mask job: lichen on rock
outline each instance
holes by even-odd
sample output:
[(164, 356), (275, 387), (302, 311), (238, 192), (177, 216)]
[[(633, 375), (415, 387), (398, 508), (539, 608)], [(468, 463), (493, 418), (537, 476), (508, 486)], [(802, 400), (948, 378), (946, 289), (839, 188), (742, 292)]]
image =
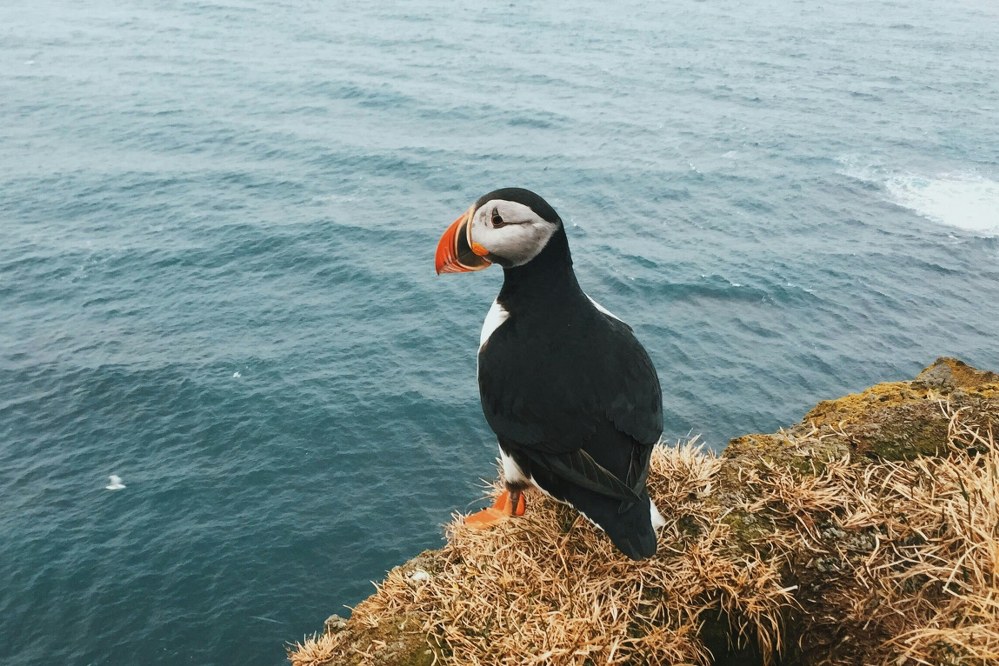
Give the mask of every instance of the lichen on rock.
[(346, 623), (295, 646), (289, 654), (293, 665), (568, 664), (983, 664), (999, 662), (999, 456), (993, 435), (999, 415), (999, 374), (980, 371), (954, 359), (941, 358), (911, 381), (880, 384), (859, 393), (820, 403), (797, 424), (775, 434), (736, 437), (719, 457), (691, 443), (656, 449), (649, 478), (650, 493), (667, 519), (655, 558), (635, 563), (623, 557), (588, 522), (566, 520), (566, 509), (536, 493), (528, 515), (483, 532), (465, 528), (459, 515), (448, 527), (448, 544), (392, 570), (371, 597), (359, 604)]

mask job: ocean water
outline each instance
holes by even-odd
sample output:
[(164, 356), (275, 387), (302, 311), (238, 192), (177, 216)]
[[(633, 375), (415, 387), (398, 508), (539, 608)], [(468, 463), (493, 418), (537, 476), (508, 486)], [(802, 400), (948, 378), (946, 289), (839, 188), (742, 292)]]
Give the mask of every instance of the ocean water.
[[(566, 220), (579, 280), (591, 296), (632, 324), (658, 367), (663, 386), (668, 441), (698, 433), (714, 449), (741, 433), (772, 430), (797, 420), (813, 404), (880, 381), (909, 378), (940, 354), (999, 369), (999, 6), (990, 0), (715, 1), (457, 4), (438, 1), (353, 3), (274, 0), (12, 2), (0, 7), (0, 664), (280, 664), (286, 643), (321, 628), (326, 616), (364, 598), (388, 568), (442, 541), (442, 522), (482, 504), (482, 479), (494, 477), (495, 445), (478, 407), (474, 360), (480, 323), (501, 281), (500, 270), (437, 278), (432, 261), (438, 236), (478, 195), (500, 186), (526, 186), (545, 196)], [(112, 473), (127, 487), (106, 491)]]

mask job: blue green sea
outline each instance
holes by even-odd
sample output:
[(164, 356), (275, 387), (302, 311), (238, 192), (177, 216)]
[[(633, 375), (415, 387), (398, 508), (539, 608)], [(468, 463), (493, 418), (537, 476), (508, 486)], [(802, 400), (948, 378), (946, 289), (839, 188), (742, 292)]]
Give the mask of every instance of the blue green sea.
[[(479, 408), (474, 364), (480, 325), (503, 277), (498, 269), (462, 276), (435, 276), (432, 256), (442, 230), (482, 194), (502, 186), (528, 187), (544, 196), (565, 220), (580, 283), (591, 296), (631, 324), (659, 369), (668, 442), (698, 434), (714, 450), (743, 432), (769, 432), (798, 420), (815, 403), (883, 381), (910, 378), (941, 354), (999, 370), (999, 5), (991, 0), (733, 0), (597, 3), (322, 2), (315, 0), (5, 0), (0, 15), (0, 664), (282, 664), (286, 643), (322, 628), (325, 617), (365, 598), (387, 569), (442, 541), (442, 523), (483, 504), (483, 480), (495, 477), (496, 446)], [(111, 474), (126, 487), (107, 491)]]

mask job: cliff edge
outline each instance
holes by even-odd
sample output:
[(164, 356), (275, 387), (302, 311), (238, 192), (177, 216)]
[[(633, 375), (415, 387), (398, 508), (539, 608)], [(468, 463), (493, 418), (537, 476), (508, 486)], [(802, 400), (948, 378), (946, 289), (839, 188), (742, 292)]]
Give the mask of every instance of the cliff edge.
[(658, 555), (636, 564), (615, 551), (608, 540), (571, 511), (536, 493), (530, 494), (528, 515), (483, 532), (464, 527), (458, 515), (447, 528), (448, 543), (390, 571), (375, 593), (356, 607), (349, 620), (329, 619), (325, 631), (289, 648), (293, 666), (336, 664), (429, 666), (433, 664), (765, 664), (808, 665), (999, 664), (999, 451), (993, 433), (999, 430), (999, 375), (975, 369), (953, 358), (940, 358), (911, 381), (878, 384), (862, 392), (818, 404), (796, 425), (776, 433), (747, 435), (732, 440), (719, 457), (691, 443), (656, 449), (649, 478), (650, 492), (669, 524), (660, 531)]

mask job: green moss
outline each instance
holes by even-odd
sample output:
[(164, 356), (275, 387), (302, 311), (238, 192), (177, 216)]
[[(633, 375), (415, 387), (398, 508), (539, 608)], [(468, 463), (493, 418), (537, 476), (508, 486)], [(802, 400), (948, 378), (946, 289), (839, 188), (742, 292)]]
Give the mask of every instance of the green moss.
[(756, 514), (744, 511), (733, 510), (729, 512), (721, 519), (722, 523), (728, 526), (731, 530), (731, 541), (733, 546), (745, 552), (752, 552), (760, 542), (764, 541), (773, 532), (773, 521), (765, 514)]
[(848, 428), (859, 423), (869, 422), (872, 417), (880, 420), (879, 415), (892, 411), (904, 405), (926, 401), (930, 389), (914, 388), (912, 382), (892, 382), (878, 384), (860, 393), (851, 394), (834, 400), (823, 401), (805, 415), (803, 422), (818, 427), (824, 426), (836, 429)]
[(882, 429), (877, 437), (872, 440), (866, 453), (868, 457), (885, 460), (910, 460), (921, 455), (933, 456), (942, 454), (947, 449), (948, 421), (941, 416), (937, 418), (912, 420), (888, 424)]
[(356, 645), (380, 645), (375, 657), (379, 666), (432, 666), (435, 662), (434, 648), (428, 643), (426, 634), (422, 631), (422, 618), (413, 614), (387, 616), (374, 627), (367, 627), (357, 632)]
[[(732, 461), (729, 468), (741, 468), (754, 467), (763, 474), (771, 467), (786, 467), (801, 476), (810, 476), (819, 474), (824, 471), (830, 460), (841, 458), (849, 452), (849, 447), (837, 438), (807, 438), (807, 441), (798, 441), (798, 433), (792, 429), (790, 434), (783, 433), (747, 435), (731, 440), (722, 457)], [(730, 483), (741, 483), (736, 479), (730, 479)]]

